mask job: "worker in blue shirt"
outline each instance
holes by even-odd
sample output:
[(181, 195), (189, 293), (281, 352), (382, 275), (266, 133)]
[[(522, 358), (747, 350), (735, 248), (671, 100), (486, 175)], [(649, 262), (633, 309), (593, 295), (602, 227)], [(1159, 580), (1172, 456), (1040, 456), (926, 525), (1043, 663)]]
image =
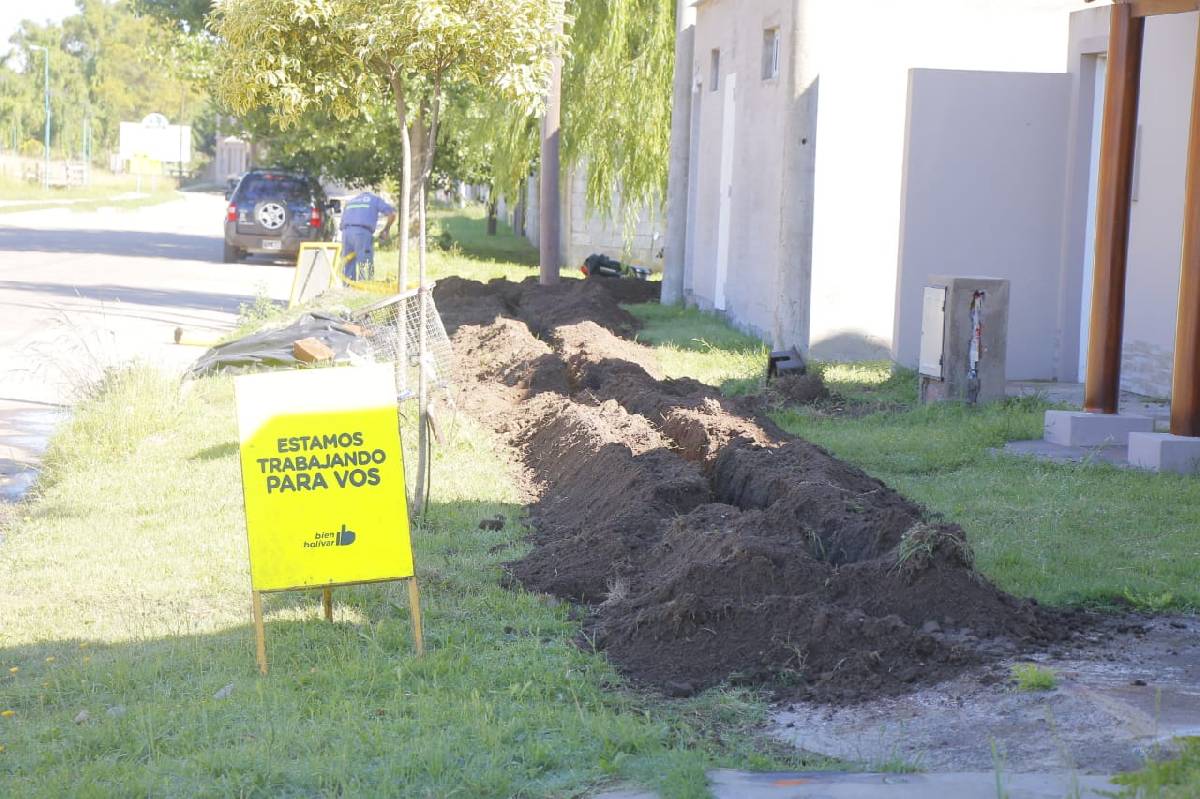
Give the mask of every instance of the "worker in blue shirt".
[(345, 262), (344, 269), (346, 277), (350, 279), (364, 279), (371, 275), (374, 254), (373, 240), (380, 214), (386, 216), (385, 225), (380, 235), (381, 242), (388, 239), (391, 227), (397, 218), (396, 209), (379, 196), (370, 192), (363, 192), (344, 203), (340, 225), (342, 234), (342, 256)]

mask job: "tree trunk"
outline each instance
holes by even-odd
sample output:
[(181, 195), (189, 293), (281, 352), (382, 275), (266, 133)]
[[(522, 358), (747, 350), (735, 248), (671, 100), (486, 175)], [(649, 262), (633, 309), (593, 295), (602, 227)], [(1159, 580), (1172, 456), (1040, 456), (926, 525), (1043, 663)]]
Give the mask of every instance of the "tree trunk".
[(492, 236), (497, 235), (497, 203), (494, 197), (489, 197), (487, 205), (487, 235)]
[[(560, 117), (562, 54), (557, 52), (552, 56), (551, 79), (546, 100), (546, 108), (542, 123), (540, 193), (539, 211), (540, 217), (539, 244), (540, 282), (543, 286), (558, 283), (560, 267), (559, 253), (560, 237), (560, 203), (559, 190), (560, 168)], [(562, 30), (561, 16), (557, 27)]]
[[(397, 286), (398, 294), (407, 289), (407, 266), (409, 245), (410, 185), (412, 170), (411, 144), (407, 124), (407, 110), (403, 83), (398, 75), (394, 75), (391, 80), (402, 141), (401, 197), (399, 210), (398, 241), (399, 248)], [(401, 301), (397, 307), (398, 313), (396, 328), (396, 359), (394, 365), (394, 380), (398, 398), (407, 392), (407, 354), (406, 305)], [(422, 488), (418, 485), (415, 491), (410, 491), (406, 498), (410, 508), (419, 508)]]
[(418, 358), (418, 408), (419, 412), (418, 435), (418, 501), (415, 508), (418, 514), (425, 512), (425, 488), (428, 482), (431, 466), (431, 454), (428, 381), (429, 371), (433, 368), (428, 350), (428, 336), (426, 268), (427, 241), (426, 210), (429, 178), (432, 170), (439, 119), (441, 79), (440, 74), (435, 82), (429, 129), (424, 129), (423, 114), (420, 120), (422, 133), (426, 138), (425, 145), (420, 151), (421, 164), (418, 203)]
[(402, 141), (402, 174), (400, 183), (401, 195), (399, 214), (400, 223), (397, 230), (399, 251), (398, 272), (398, 288), (402, 293), (407, 287), (407, 269), (410, 228), (408, 222), (411, 212), (411, 180), (413, 172), (411, 140), (408, 132), (406, 103), (403, 83), (398, 75), (391, 78)]
[(526, 191), (526, 187), (524, 181), (518, 182), (517, 195), (517, 199), (514, 205), (512, 231), (518, 236), (525, 236)]

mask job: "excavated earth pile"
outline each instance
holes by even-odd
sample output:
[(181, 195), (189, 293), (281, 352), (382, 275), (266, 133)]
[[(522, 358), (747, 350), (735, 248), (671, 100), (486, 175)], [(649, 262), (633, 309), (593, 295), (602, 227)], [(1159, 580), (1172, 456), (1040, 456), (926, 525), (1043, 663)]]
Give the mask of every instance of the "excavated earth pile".
[(632, 298), (627, 280), (562, 281), (557, 287), (451, 279), (439, 283), (434, 294), (457, 352), (462, 407), (515, 446), (539, 491), (531, 509), (533, 549), (509, 567), (509, 576), (526, 587), (591, 606), (589, 638), (625, 672), (675, 695), (685, 695), (725, 680), (772, 687), (780, 695), (843, 703), (908, 690), (1013, 651), (1067, 638), (1079, 621), (1000, 591), (973, 568), (970, 548), (960, 527), (943, 522), (861, 470), (755, 416), (752, 403), (738, 404), (695, 380), (662, 380), (650, 350), (629, 340), (638, 324), (618, 303)]

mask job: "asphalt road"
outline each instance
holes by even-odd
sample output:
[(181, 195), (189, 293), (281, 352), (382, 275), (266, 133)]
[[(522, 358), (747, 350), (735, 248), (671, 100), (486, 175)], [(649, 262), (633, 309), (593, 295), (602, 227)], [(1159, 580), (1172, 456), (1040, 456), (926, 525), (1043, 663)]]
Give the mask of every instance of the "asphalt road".
[(184, 194), (177, 201), (133, 210), (103, 209), (89, 213), (60, 208), (0, 215), (0, 387), (0, 499), (20, 490), (55, 414), (70, 406), (84, 388), (107, 368), (138, 359), (169, 370), (181, 370), (202, 352), (202, 348), (174, 344), (174, 330), (181, 326), (191, 339), (212, 339), (235, 325), (241, 305), (254, 303), (259, 295), (278, 300), (287, 298), (293, 270), (288, 265), (261, 260), (231, 265), (222, 263), (222, 221), (225, 204), (220, 195)]

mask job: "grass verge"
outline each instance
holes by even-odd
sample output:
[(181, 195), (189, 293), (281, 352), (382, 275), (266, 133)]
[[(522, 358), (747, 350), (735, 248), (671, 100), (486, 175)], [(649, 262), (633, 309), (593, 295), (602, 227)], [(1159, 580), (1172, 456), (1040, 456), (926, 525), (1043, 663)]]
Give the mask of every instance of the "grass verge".
[[(423, 797), (579, 796), (611, 781), (630, 780), (656, 788), (665, 797), (706, 796), (704, 769), (720, 765), (749, 768), (809, 766), (748, 734), (764, 717), (765, 705), (748, 693), (714, 691), (693, 700), (670, 702), (627, 689), (604, 658), (576, 647), (579, 624), (566, 604), (499, 586), (500, 564), (523, 551), (520, 500), (488, 435), (460, 416), (451, 442), (437, 453), (431, 513), (414, 537), (424, 597), (428, 653), (414, 658), (402, 585), (337, 589), (335, 624), (321, 621), (318, 594), (294, 593), (267, 596), (267, 630), (272, 672), (260, 679), (255, 670), (231, 385), (228, 379), (199, 380), (182, 396), (176, 384), (148, 370), (113, 373), (54, 440), (36, 496), (19, 507), (0, 547), (0, 712), (0, 775), (6, 796), (75, 796), (83, 785), (94, 795), (357, 795)], [(503, 531), (480, 531), (478, 521), (499, 514), (509, 520)]]

